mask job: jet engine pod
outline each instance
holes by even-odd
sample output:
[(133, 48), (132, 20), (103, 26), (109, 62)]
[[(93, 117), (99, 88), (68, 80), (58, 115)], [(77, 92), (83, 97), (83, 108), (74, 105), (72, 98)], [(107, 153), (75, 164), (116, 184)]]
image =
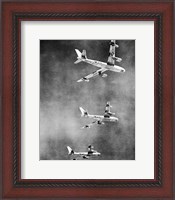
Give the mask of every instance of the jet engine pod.
[(114, 60), (118, 62), (121, 62), (123, 60), (121, 58), (117, 57), (113, 57), (113, 61)]
[(116, 114), (111, 112), (110, 112), (108, 113), (110, 116), (114, 116)]
[(86, 82), (89, 82), (89, 79), (85, 77), (81, 78)]
[(107, 74), (102, 74), (102, 78), (104, 78), (108, 76)]

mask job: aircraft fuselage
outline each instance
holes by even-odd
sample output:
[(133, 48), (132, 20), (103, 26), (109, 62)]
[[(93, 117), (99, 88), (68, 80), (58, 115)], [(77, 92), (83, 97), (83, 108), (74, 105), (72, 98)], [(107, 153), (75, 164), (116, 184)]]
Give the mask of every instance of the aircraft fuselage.
[(117, 122), (118, 120), (118, 118), (113, 116), (107, 117), (106, 117), (102, 115), (89, 115), (89, 114), (86, 116), (85, 117), (92, 119), (99, 120), (103, 122)]
[(102, 154), (96, 151), (92, 151), (94, 152), (74, 152), (74, 155), (87, 156), (99, 156)]
[(119, 66), (115, 65), (108, 65), (107, 63), (95, 60), (89, 59), (82, 59), (82, 61), (95, 66), (101, 68), (106, 68), (104, 69), (116, 72), (125, 72), (125, 69)]

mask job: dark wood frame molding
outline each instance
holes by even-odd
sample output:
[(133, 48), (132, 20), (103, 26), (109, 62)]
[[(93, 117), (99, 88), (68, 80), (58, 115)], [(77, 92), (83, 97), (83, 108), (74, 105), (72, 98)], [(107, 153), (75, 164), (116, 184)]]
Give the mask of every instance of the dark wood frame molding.
[[(3, 27), (2, 31), (3, 35), (2, 40), (3, 49), (2, 82), (2, 123), (3, 127), (2, 136), (3, 140), (2, 144), (3, 152), (3, 198), (19, 198), (34, 197), (38, 198), (46, 197), (50, 198), (59, 197), (65, 197), (69, 198), (78, 197), (90, 198), (94, 197), (108, 198), (112, 197), (119, 198), (162, 198), (173, 199), (173, 132), (173, 38), (173, 2), (160, 2), (150, 3), (142, 2), (138, 3), (130, 2), (126, 3), (108, 2), (85, 3), (75, 2), (57, 3), (17, 2), (15, 3), (3, 3), (2, 11)], [(155, 25), (155, 120), (155, 178), (151, 180), (49, 180), (22, 180), (20, 176), (20, 144), (21, 146), (20, 115), (21, 110), (20, 103), (20, 71), (21, 67), (20, 62), (20, 23), (24, 20), (108, 20), (125, 20), (154, 21)]]

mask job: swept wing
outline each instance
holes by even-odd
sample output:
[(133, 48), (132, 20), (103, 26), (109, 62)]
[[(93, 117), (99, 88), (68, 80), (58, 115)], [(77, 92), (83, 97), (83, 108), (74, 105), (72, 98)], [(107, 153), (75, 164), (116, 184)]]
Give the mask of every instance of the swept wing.
[(92, 128), (90, 127), (96, 124), (104, 124), (101, 119), (97, 119), (99, 120), (93, 121), (93, 122), (82, 127), (82, 129), (87, 128)]
[(85, 81), (89, 82), (89, 79), (96, 76), (100, 75), (104, 72), (108, 70), (106, 69), (102, 68), (98, 70), (97, 70), (94, 72), (78, 80), (77, 82), (80, 82)]

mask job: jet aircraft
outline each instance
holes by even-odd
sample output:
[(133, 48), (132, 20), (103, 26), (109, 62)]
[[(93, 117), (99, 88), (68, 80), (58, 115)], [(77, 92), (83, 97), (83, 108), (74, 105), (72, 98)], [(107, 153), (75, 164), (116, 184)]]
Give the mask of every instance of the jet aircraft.
[(115, 114), (116, 113), (112, 113), (110, 110), (110, 109), (112, 106), (111, 107), (110, 102), (107, 102), (106, 104), (105, 111), (104, 115), (90, 115), (87, 110), (85, 110), (81, 107), (79, 107), (79, 108), (81, 112), (81, 117), (84, 117), (96, 120), (94, 121), (93, 122), (82, 127), (83, 128), (89, 128), (93, 125), (96, 124), (100, 125), (105, 123), (106, 122), (117, 122), (118, 120), (118, 118), (114, 116)]
[[(89, 159), (90, 157), (99, 156), (102, 154), (93, 149), (94, 147), (91, 145), (88, 146), (88, 151), (86, 152), (75, 152), (71, 147), (67, 146), (68, 151), (68, 155), (75, 155), (80, 156), (84, 159)], [(77, 158), (72, 159), (75, 160), (77, 160)]]
[(115, 48), (116, 48), (120, 47), (115, 43), (115, 40), (111, 40), (110, 43), (109, 55), (108, 58), (107, 63), (95, 60), (89, 59), (88, 59), (86, 54), (86, 50), (83, 50), (82, 53), (77, 49), (75, 49), (75, 50), (77, 54), (77, 61), (74, 62), (74, 64), (75, 64), (79, 63), (83, 61), (84, 62), (95, 66), (101, 68), (94, 72), (78, 80), (77, 82), (81, 82), (84, 81), (89, 82), (89, 79), (93, 77), (98, 76), (98, 75), (104, 78), (107, 77), (107, 74), (103, 73), (108, 70), (110, 71), (117, 72), (125, 72), (125, 69), (117, 65), (115, 65), (115, 61), (117, 62), (121, 62), (122, 60), (121, 58), (117, 57), (115, 57)]

